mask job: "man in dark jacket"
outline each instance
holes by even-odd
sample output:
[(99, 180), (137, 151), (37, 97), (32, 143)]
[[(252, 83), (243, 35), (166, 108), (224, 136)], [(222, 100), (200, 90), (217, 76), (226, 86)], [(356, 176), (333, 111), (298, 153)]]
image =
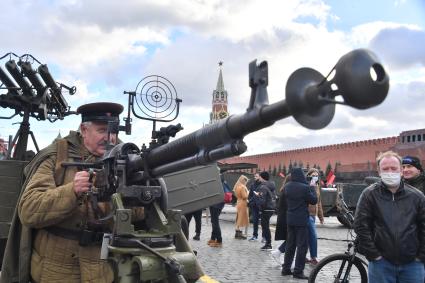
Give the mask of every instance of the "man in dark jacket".
[(419, 158), (412, 156), (405, 156), (402, 161), (403, 173), (403, 177), (406, 183), (416, 188), (425, 194), (425, 177), (421, 163), (419, 159)]
[(249, 188), (248, 203), (251, 213), (252, 220), (253, 224), (253, 234), (249, 241), (257, 241), (258, 237), (258, 229), (260, 218), (261, 213), (259, 201), (259, 196), (257, 196), (255, 192), (259, 192), (259, 190), (261, 183), (260, 177), (259, 173), (255, 173), (254, 178), (254, 183), (253, 181)]
[[(301, 168), (293, 168), (291, 171), (291, 181), (286, 184), (284, 188), (284, 192), (287, 202), (287, 234), (286, 251), (282, 268), (282, 275), (289, 275), (293, 274), (293, 278), (304, 279), (309, 279), (303, 273), (308, 245), (308, 228), (309, 216), (308, 205), (311, 204), (313, 205), (317, 203), (317, 198), (314, 186), (309, 186)], [(296, 255), (295, 266), (292, 273), (291, 268), (296, 249)]]
[(264, 171), (259, 174), (261, 184), (259, 187), (259, 192), (255, 192), (254, 194), (260, 197), (261, 217), (261, 224), (262, 232), (266, 241), (264, 246), (260, 248), (264, 251), (272, 249), (271, 242), (270, 219), (273, 214), (275, 210), (276, 192), (276, 188), (274, 183), (269, 180), (269, 172)]
[(424, 281), (425, 243), (425, 196), (416, 189), (404, 183), (401, 179), (402, 158), (391, 150), (380, 154), (376, 160), (381, 181), (370, 186), (363, 191), (358, 202), (354, 222), (354, 229), (358, 238), (358, 251), (366, 256), (369, 261), (368, 269), (370, 282), (394, 282), (403, 283)]

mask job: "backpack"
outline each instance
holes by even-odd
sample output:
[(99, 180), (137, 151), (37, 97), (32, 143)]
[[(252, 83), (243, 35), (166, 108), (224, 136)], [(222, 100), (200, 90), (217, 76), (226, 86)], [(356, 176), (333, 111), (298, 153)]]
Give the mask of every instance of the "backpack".
[(224, 203), (228, 204), (232, 202), (233, 195), (232, 192), (225, 192), (224, 195)]
[(230, 189), (227, 183), (228, 182), (223, 181), (222, 183), (224, 194), (224, 203), (228, 204), (232, 202), (233, 196), (233, 194)]

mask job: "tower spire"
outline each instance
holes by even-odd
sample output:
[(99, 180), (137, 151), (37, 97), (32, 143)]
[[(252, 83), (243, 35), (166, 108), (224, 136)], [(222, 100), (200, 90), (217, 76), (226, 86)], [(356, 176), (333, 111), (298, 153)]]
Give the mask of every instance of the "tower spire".
[(219, 75), (216, 88), (216, 91), (221, 92), (225, 91), (224, 88), (224, 84), (222, 74), (222, 68), (223, 62), (221, 61), (218, 63), (219, 67)]
[(224, 87), (222, 68), (223, 62), (221, 61), (218, 63), (219, 67), (219, 75), (216, 88), (213, 92), (212, 107), (212, 111), (210, 114), (210, 124), (211, 124), (221, 119), (226, 118), (229, 114), (227, 108), (227, 92)]

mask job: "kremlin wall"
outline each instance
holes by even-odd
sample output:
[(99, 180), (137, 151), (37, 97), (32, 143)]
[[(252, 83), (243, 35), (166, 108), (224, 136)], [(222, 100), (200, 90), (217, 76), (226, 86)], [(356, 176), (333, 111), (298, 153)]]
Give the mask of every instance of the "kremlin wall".
[(425, 157), (425, 129), (416, 129), (418, 130), (404, 131), (398, 136), (336, 144), (305, 148), (239, 157), (235, 157), (222, 160), (223, 163), (253, 163), (258, 165), (258, 170), (268, 170), (271, 168), (288, 168), (290, 163), (303, 164), (303, 167), (308, 167), (319, 166), (324, 171), (329, 163), (334, 171), (340, 173), (345, 172), (349, 173), (352, 172), (365, 171), (372, 172), (376, 171), (376, 158), (379, 153), (388, 150), (392, 150), (398, 153), (402, 156), (409, 155), (413, 155), (419, 157), (424, 165)]

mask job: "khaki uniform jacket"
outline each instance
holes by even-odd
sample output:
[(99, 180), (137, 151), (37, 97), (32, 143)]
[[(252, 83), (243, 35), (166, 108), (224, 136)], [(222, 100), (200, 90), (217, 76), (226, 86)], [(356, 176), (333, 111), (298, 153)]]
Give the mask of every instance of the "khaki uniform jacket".
[[(80, 230), (87, 220), (95, 217), (87, 201), (77, 198), (73, 190), (73, 179), (77, 169), (69, 167), (65, 171), (62, 185), (57, 186), (55, 180), (56, 154), (51, 154), (44, 157), (32, 171), (27, 180), (17, 208), (23, 230), (33, 228), (32, 236), (31, 263), (30, 268), (31, 277), (34, 282), (113, 282), (113, 274), (111, 266), (105, 261), (100, 259), (100, 246), (79, 247), (78, 241), (63, 238), (47, 232), (46, 228), (54, 226), (76, 231)], [(72, 161), (77, 157), (81, 157), (86, 161), (94, 161), (94, 157), (90, 155), (82, 144), (82, 140), (78, 133), (73, 132), (65, 138), (68, 142), (68, 161)], [(20, 272), (26, 271), (20, 268)], [(19, 277), (26, 277), (19, 274)], [(31, 246), (27, 244), (27, 249)]]

